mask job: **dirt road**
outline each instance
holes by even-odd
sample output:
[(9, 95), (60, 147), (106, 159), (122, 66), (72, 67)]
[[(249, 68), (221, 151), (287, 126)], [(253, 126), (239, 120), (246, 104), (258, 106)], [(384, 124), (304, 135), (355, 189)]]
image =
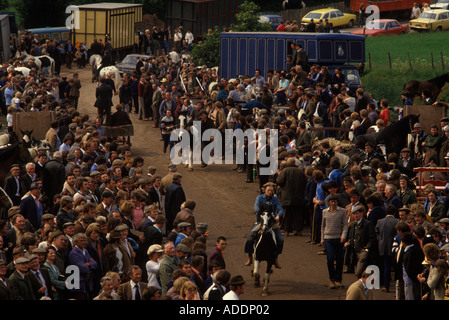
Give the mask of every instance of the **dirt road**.
[[(247, 258), (243, 251), (245, 240), (254, 221), (253, 208), (258, 188), (258, 183), (246, 183), (245, 175), (232, 170), (235, 165), (212, 165), (202, 169), (198, 164), (192, 172), (183, 167), (178, 167), (183, 176), (182, 182), (187, 198), (195, 200), (197, 204), (195, 211), (196, 221), (208, 223), (210, 237), (208, 243), (209, 252), (214, 246), (216, 238), (222, 235), (227, 238), (228, 246), (224, 252), (227, 268), (233, 275), (241, 274), (247, 282), (245, 294), (240, 297), (245, 300), (344, 300), (346, 289), (355, 279), (354, 274), (345, 274), (343, 281), (345, 287), (341, 290), (328, 288), (328, 275), (325, 256), (316, 254), (321, 248), (305, 242), (309, 239), (310, 230), (304, 230), (303, 236), (285, 237), (284, 252), (279, 259), (282, 269), (274, 269), (271, 279), (269, 297), (261, 297), (261, 288), (254, 288), (251, 279), (251, 268), (243, 265)], [(169, 161), (169, 155), (162, 152), (162, 146), (159, 129), (152, 128), (152, 121), (139, 121), (136, 114), (130, 114), (134, 125), (135, 134), (132, 138), (132, 155), (144, 157), (144, 168), (153, 165), (157, 167), (157, 173), (164, 176), (168, 170)], [(93, 106), (95, 99), (95, 92), (96, 84), (91, 84), (91, 75), (89, 67), (82, 69), (62, 70), (69, 78), (73, 72), (79, 72), (82, 85), (79, 106), (81, 112), (89, 114), (93, 120), (97, 112)], [(376, 290), (375, 295), (377, 299), (390, 300), (394, 299), (394, 293), (386, 293)], [(118, 103), (118, 96), (114, 96), (114, 103)], [(262, 268), (266, 267), (263, 262)]]

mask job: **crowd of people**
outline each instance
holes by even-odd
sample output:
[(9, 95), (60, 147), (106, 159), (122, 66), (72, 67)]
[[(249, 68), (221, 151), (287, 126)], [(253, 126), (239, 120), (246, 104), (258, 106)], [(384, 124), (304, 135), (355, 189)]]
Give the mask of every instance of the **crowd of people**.
[[(217, 237), (213, 252), (207, 253), (208, 227), (195, 222), (195, 201), (187, 198), (182, 185), (182, 176), (173, 164), (162, 177), (152, 165), (145, 170), (143, 158), (133, 154), (130, 144), (121, 145), (103, 134), (103, 125), (112, 126), (135, 112), (141, 121), (153, 121), (147, 125), (159, 129), (164, 152), (175, 143), (168, 138), (173, 128), (189, 128), (194, 121), (201, 121), (201, 131), (214, 128), (223, 133), (225, 129), (277, 129), (279, 134), (279, 147), (274, 152), (279, 162), (277, 173), (269, 176), (260, 174), (261, 163), (246, 162), (235, 167), (236, 174), (244, 173), (246, 184), (258, 181), (260, 193), (255, 200), (255, 218), (265, 210), (276, 216), (277, 255), (281, 255), (284, 237), (301, 235), (307, 227), (311, 232), (310, 242), (322, 248), (319, 254), (326, 255), (331, 289), (341, 287), (343, 272), (354, 273), (365, 288), (369, 275), (365, 269), (370, 265), (377, 265), (381, 271), (382, 290), (389, 291), (393, 280), (397, 299), (445, 299), (447, 272), (447, 253), (448, 205), (444, 191), (430, 183), (420, 192), (416, 185), (415, 166), (446, 166), (449, 130), (449, 119), (444, 118), (427, 133), (416, 123), (409, 146), (397, 154), (383, 155), (378, 145), (367, 142), (363, 151), (342, 143), (367, 132), (378, 131), (396, 121), (385, 99), (376, 100), (365, 88), (358, 88), (354, 93), (346, 86), (344, 74), (338, 68), (332, 76), (326, 66), (307, 64), (307, 54), (300, 45), (293, 46), (287, 70), (269, 70), (266, 80), (258, 69), (254, 75), (242, 75), (234, 79), (218, 79), (217, 69), (194, 65), (186, 44), (182, 40), (179, 49), (173, 44), (177, 56), (166, 54), (139, 61), (134, 72), (124, 75), (117, 92), (120, 100), (116, 113), (111, 112), (114, 85), (110, 79), (102, 79), (105, 96), (97, 89), (98, 118), (94, 119), (80, 112), (71, 88), (77, 83), (78, 93), (81, 87), (76, 75), (68, 80), (60, 76), (50, 79), (39, 69), (24, 77), (4, 65), (1, 75), (4, 83), (2, 102), (9, 112), (57, 111), (58, 119), (52, 122), (46, 137), (48, 144), (39, 148), (36, 156), (27, 163), (12, 165), (3, 187), (13, 204), (2, 218), (0, 278), (7, 290), (0, 291), (5, 299), (127, 299), (237, 299), (244, 293), (245, 281), (240, 275), (232, 275), (227, 271), (223, 251), (228, 243), (225, 236)], [(70, 265), (80, 269), (79, 287), (70, 286)], [(251, 237), (253, 229), (243, 250), (248, 254), (247, 266), (252, 264)], [(247, 160), (250, 147), (245, 143), (234, 147), (244, 149)], [(413, 98), (402, 92), (404, 102)], [(275, 267), (282, 268), (278, 259)]]

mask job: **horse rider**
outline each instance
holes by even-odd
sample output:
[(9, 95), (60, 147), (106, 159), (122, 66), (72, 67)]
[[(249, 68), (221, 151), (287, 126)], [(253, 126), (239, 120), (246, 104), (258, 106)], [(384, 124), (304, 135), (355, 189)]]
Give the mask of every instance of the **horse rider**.
[[(263, 194), (258, 195), (255, 202), (254, 209), (257, 219), (258, 220), (260, 216), (263, 212), (267, 211), (273, 215), (276, 222), (272, 227), (276, 240), (276, 252), (275, 267), (279, 269), (281, 268), (278, 261), (278, 255), (282, 253), (284, 239), (279, 226), (279, 220), (282, 216), (284, 212), (279, 200), (274, 194), (274, 183), (266, 183), (263, 187)], [(257, 233), (261, 227), (259, 221), (256, 222), (252, 227), (249, 235), (246, 242), (245, 247), (245, 251), (248, 255), (248, 259), (245, 265), (248, 266), (252, 264), (253, 260), (253, 252), (254, 238)]]

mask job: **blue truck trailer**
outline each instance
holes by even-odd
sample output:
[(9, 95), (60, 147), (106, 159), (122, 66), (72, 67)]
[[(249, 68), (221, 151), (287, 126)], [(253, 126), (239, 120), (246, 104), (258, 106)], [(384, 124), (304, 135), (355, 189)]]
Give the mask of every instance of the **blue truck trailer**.
[(300, 32), (296, 33), (288, 32), (228, 32), (220, 34), (220, 46), (219, 73), (220, 77), (229, 79), (244, 75), (254, 76), (256, 69), (260, 69), (265, 78), (268, 70), (287, 70), (287, 56), (292, 53), (291, 48), (291, 43), (300, 43), (307, 53), (309, 64), (327, 65), (331, 74), (336, 67), (340, 67), (346, 76), (346, 84), (351, 88), (356, 88), (361, 84), (359, 72), (356, 65), (365, 62), (365, 36), (342, 33), (310, 33)]

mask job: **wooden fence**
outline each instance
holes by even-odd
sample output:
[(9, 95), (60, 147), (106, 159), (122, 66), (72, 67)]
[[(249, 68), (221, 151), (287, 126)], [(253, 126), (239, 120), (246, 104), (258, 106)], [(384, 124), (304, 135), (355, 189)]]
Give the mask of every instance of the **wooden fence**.
[(24, 131), (26, 130), (31, 131), (32, 129), (32, 136), (37, 139), (41, 140), (45, 139), (46, 134), (50, 127), (51, 122), (56, 119), (56, 114), (52, 111), (41, 111), (37, 112), (17, 112), (13, 113), (13, 129), (21, 140), (22, 136), (21, 130)]

